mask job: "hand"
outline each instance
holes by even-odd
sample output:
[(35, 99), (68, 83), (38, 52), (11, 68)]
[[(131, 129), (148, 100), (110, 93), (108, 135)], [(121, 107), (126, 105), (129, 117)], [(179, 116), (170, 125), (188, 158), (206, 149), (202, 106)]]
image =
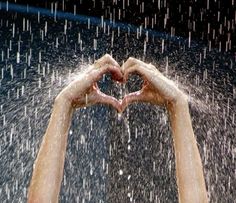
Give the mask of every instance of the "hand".
[(73, 81), (66, 87), (62, 91), (57, 97), (56, 100), (63, 100), (69, 102), (71, 106), (75, 108), (78, 107), (83, 107), (92, 105), (97, 103), (101, 103), (111, 105), (119, 111), (121, 111), (121, 106), (120, 102), (113, 97), (105, 94), (100, 91), (96, 83), (105, 73), (110, 72), (114, 80), (121, 81), (123, 78), (123, 76), (119, 65), (110, 55), (106, 54), (87, 69), (83, 72), (77, 76), (77, 78)]
[(148, 102), (156, 105), (165, 106), (169, 109), (171, 105), (175, 104), (179, 101), (186, 101), (187, 97), (184, 93), (180, 91), (173, 81), (168, 79), (156, 69), (156, 67), (151, 64), (148, 64), (134, 58), (130, 58), (122, 65), (122, 71), (124, 75), (124, 81), (127, 81), (129, 74), (135, 72), (141, 75), (144, 81), (143, 88), (139, 91), (131, 93), (125, 96), (122, 102), (122, 111), (131, 103), (137, 101)]

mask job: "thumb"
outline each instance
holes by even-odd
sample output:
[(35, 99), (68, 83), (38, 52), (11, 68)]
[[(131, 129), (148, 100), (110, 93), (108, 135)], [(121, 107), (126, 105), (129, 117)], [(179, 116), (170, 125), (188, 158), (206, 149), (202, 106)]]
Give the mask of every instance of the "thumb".
[(105, 94), (98, 89), (97, 89), (95, 93), (95, 98), (94, 98), (96, 102), (97, 103), (110, 105), (115, 108), (118, 112), (121, 112), (122, 108), (121, 110), (121, 103), (115, 98), (111, 96)]
[(145, 96), (145, 94), (143, 90), (141, 90), (134, 92), (130, 93), (123, 98), (121, 105), (122, 111), (124, 111), (127, 106), (132, 103), (137, 102), (141, 102), (146, 101)]

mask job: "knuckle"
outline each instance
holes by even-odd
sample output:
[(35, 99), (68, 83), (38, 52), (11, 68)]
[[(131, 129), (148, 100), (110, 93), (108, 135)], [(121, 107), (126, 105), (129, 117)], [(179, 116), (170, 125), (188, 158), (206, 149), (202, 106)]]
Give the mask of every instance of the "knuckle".
[(129, 57), (128, 60), (132, 62), (136, 60), (135, 59), (134, 57)]
[(106, 59), (111, 59), (112, 58), (109, 54), (105, 54), (104, 57)]
[(159, 71), (154, 65), (150, 63), (151, 64), (148, 64), (150, 68), (154, 71), (160, 72)]

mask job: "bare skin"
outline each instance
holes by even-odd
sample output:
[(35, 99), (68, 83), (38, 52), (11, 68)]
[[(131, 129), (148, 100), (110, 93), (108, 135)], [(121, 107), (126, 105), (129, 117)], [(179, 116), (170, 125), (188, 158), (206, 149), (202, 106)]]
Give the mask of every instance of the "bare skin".
[(126, 106), (133, 102), (139, 101), (142, 102), (148, 102), (157, 105), (164, 106), (167, 108), (169, 115), (173, 137), (175, 153), (176, 167), (176, 173), (179, 197), (179, 202), (184, 203), (204, 203), (208, 202), (201, 160), (193, 130), (188, 106), (187, 96), (182, 93), (173, 82), (164, 76), (151, 64), (147, 64), (134, 58), (130, 58), (122, 65), (122, 70), (124, 74), (124, 79), (127, 80), (129, 74), (135, 72), (139, 74), (143, 77), (144, 83), (143, 88), (139, 91), (130, 94), (125, 96), (122, 102), (122, 109), (125, 109)]
[(106, 72), (111, 72), (113, 77), (117, 80), (122, 79), (122, 74), (119, 65), (109, 55), (105, 55), (85, 71), (79, 75), (77, 79), (67, 86), (56, 98), (50, 120), (36, 159), (32, 177), (28, 193), (28, 203), (51, 203), (58, 202), (58, 198), (62, 179), (68, 135), (68, 131), (70, 127), (72, 115), (75, 110), (75, 108), (89, 106), (97, 103), (101, 103), (111, 105), (119, 111), (121, 110), (119, 101), (112, 97), (104, 94), (100, 92), (96, 84), (96, 83)]
[[(118, 112), (122, 112), (130, 103), (138, 101), (143, 102), (148, 102), (157, 105), (165, 106), (168, 110), (172, 129), (174, 143), (176, 162), (176, 173), (179, 192), (179, 202), (203, 203), (207, 202), (207, 196), (201, 161), (193, 131), (189, 112), (187, 98), (177, 87), (174, 83), (165, 77), (152, 65), (143, 62), (133, 58), (129, 58), (120, 69), (118, 64), (109, 55), (105, 55), (87, 70), (79, 75), (77, 79), (64, 89), (56, 98), (49, 124), (45, 134), (37, 157), (35, 163), (33, 174), (28, 193), (28, 202), (58, 202), (58, 198), (62, 179), (67, 141), (72, 115), (76, 107), (83, 107), (99, 103), (109, 104), (116, 108)], [(122, 102), (118, 102), (115, 98), (104, 94), (99, 91), (96, 83), (106, 72), (111, 72), (114, 79), (120, 81), (126, 81), (130, 73), (137, 72), (142, 76), (145, 82), (142, 90), (125, 96)]]

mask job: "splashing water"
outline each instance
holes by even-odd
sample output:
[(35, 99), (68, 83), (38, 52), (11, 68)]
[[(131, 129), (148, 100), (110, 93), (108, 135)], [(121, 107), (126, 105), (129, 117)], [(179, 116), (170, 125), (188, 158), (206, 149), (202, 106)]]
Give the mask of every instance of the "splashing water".
[[(90, 23), (85, 25), (74, 22), (51, 18), (41, 15), (29, 15), (17, 13), (17, 20), (13, 17), (16, 13), (0, 11), (8, 16), (7, 20), (1, 17), (1, 34), (3, 39), (0, 43), (2, 48), (0, 55), (0, 78), (0, 168), (2, 172), (0, 180), (0, 194), (2, 202), (26, 201), (27, 190), (32, 173), (33, 166), (41, 141), (46, 129), (55, 97), (79, 72), (105, 53), (112, 53), (115, 59), (121, 61), (130, 56), (134, 56), (156, 65), (158, 69), (176, 82), (183, 91), (189, 95), (192, 120), (195, 134), (202, 159), (209, 198), (211, 202), (234, 202), (236, 186), (236, 173), (235, 166), (236, 146), (235, 139), (236, 129), (235, 112), (236, 108), (235, 67), (235, 60), (232, 55), (220, 53), (216, 50), (206, 51), (205, 47), (194, 45), (190, 34), (186, 44), (148, 34), (149, 42), (140, 30), (134, 33), (114, 28), (96, 26)], [(60, 202), (163, 202), (177, 202), (177, 189), (175, 175), (175, 168), (171, 134), (166, 110), (149, 104), (132, 104), (121, 115), (111, 108), (103, 105), (99, 105), (79, 110), (74, 114), (68, 140), (68, 144), (62, 185), (60, 195)], [(133, 75), (124, 87), (112, 82), (111, 77), (107, 76), (99, 84), (101, 91), (121, 99), (125, 93), (138, 90), (142, 84), (142, 80)]]

